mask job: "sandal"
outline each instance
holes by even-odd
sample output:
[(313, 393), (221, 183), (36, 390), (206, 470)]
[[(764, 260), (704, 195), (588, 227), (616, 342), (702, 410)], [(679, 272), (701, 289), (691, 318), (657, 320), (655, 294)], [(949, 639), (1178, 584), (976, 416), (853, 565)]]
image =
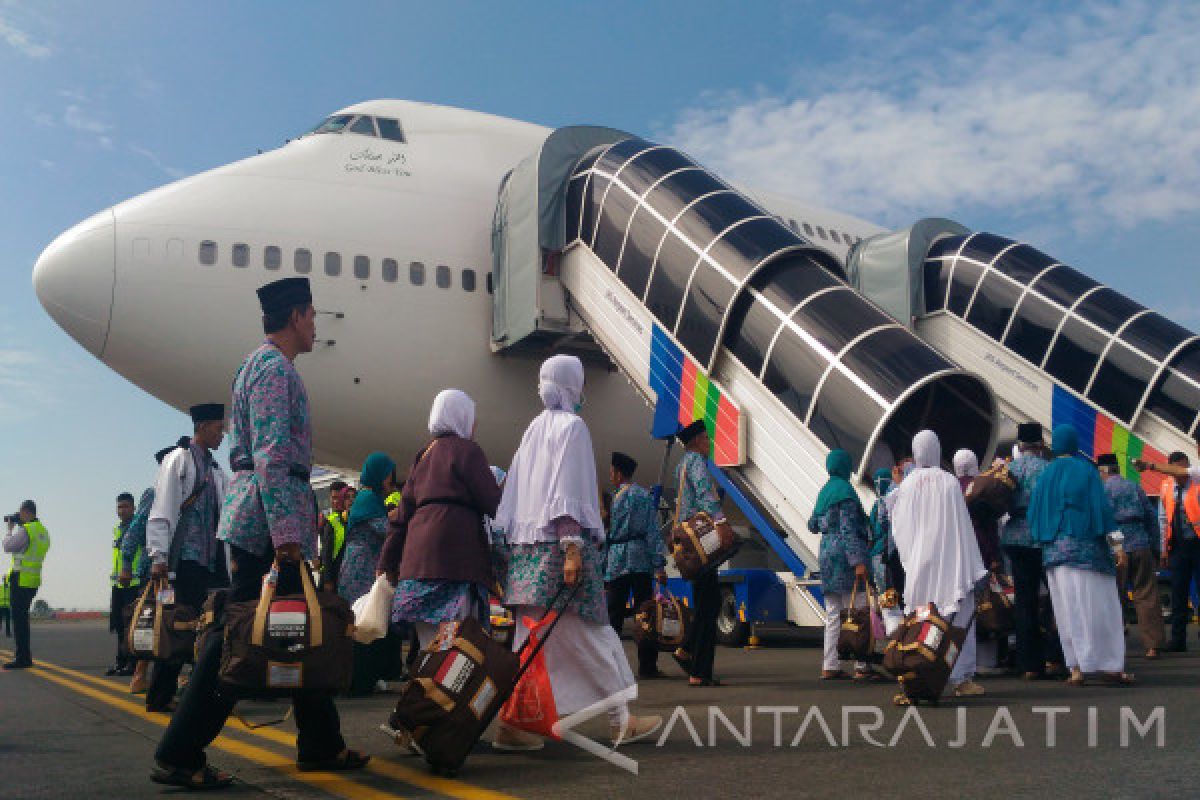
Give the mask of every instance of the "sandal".
[(912, 706), (913, 702), (905, 693), (899, 693), (893, 696), (892, 702), (894, 706), (903, 707)]
[(1109, 687), (1131, 686), (1135, 684), (1134, 676), (1131, 673), (1119, 672), (1113, 673), (1100, 673), (1096, 679), (1099, 685)]
[(825, 671), (824, 669), (818, 679), (825, 681), (844, 680), (849, 680), (850, 676), (844, 671), (839, 669), (840, 670)]
[(1085, 686), (1085, 677), (1081, 675), (1068, 677), (1064, 684), (1070, 687), (1080, 688)]
[(856, 670), (853, 676), (854, 682), (881, 682), (887, 680), (884, 676), (872, 670), (869, 669), (865, 670)]
[(347, 749), (345, 752), (333, 758), (316, 761), (297, 761), (297, 769), (302, 772), (317, 771), (327, 771), (331, 772), (357, 770), (362, 768), (369, 762), (371, 757), (360, 753), (354, 750)]
[(719, 678), (711, 678), (703, 679), (691, 677), (688, 682), (688, 686), (692, 688), (703, 687), (720, 687), (725, 685)]
[(212, 767), (207, 765), (197, 772), (180, 768), (169, 768), (158, 764), (152, 771), (150, 776), (152, 781), (160, 784), (179, 787), (191, 790), (209, 790), (226, 788), (234, 782), (233, 776), (218, 771)]

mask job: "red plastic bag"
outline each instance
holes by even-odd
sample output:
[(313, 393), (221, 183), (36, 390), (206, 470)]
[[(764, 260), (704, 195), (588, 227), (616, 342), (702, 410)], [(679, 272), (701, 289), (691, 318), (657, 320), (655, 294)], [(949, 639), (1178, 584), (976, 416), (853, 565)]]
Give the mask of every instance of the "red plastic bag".
[[(500, 711), (500, 718), (503, 723), (528, 732), (556, 739), (553, 728), (558, 718), (552, 687), (545, 663), (545, 651), (542, 647), (526, 669), (510, 697)], [(552, 624), (557, 614), (553, 611), (539, 622), (527, 617), (522, 617), (522, 624), (529, 630), (528, 641), (521, 656), (523, 669), (539, 640), (541, 631)]]

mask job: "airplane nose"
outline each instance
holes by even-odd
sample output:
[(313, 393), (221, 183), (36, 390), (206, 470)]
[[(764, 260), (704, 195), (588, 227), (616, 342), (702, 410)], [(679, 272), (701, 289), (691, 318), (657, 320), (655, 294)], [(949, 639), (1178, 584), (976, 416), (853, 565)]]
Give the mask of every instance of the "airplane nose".
[(115, 218), (112, 210), (108, 209), (81, 222), (60, 235), (46, 248), (36, 262), (33, 273), (33, 282), (36, 294), (48, 314), (73, 338), (99, 359), (103, 354), (110, 325), (115, 279)]

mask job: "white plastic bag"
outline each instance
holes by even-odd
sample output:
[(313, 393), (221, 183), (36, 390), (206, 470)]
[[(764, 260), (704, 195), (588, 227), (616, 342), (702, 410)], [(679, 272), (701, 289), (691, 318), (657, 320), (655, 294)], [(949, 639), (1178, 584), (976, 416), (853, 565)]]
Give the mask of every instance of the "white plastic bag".
[(371, 589), (352, 604), (355, 620), (353, 639), (358, 643), (367, 644), (384, 637), (388, 631), (395, 593), (395, 589), (383, 575), (379, 575)]

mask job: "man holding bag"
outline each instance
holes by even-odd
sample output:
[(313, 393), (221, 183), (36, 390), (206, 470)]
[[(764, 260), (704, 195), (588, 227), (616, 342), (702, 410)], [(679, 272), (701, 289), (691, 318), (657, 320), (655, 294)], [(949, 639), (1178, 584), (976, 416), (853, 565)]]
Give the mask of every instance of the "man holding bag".
[[(315, 504), (308, 480), (311, 463), (311, 427), (306, 389), (292, 362), (298, 354), (311, 352), (315, 339), (315, 311), (307, 278), (287, 278), (258, 289), (266, 341), (245, 359), (235, 379), (231, 409), (231, 465), (235, 474), (221, 513), (218, 537), (229, 545), (233, 575), (229, 603), (257, 600), (276, 559), (279, 563), (277, 595), (299, 593), (301, 559), (316, 554)], [(155, 782), (189, 788), (218, 788), (231, 784), (232, 777), (207, 766), (204, 750), (220, 732), (238, 697), (219, 683), (222, 636), (207, 637), (177, 711), (155, 753), (156, 767), (151, 776)], [(362, 768), (370, 758), (345, 747), (340, 731), (340, 720), (331, 692), (306, 692), (293, 696), (300, 770), (347, 770)]]

